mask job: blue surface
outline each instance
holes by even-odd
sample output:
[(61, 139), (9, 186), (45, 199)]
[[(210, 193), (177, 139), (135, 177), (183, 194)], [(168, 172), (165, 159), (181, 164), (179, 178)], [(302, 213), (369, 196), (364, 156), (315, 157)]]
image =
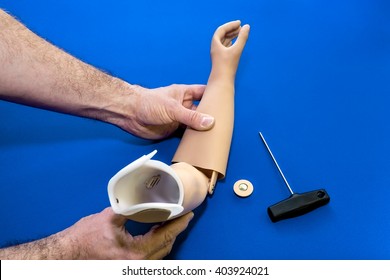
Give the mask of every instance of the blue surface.
[[(176, 259), (390, 259), (390, 203), (390, 128), (389, 124), (390, 78), (390, 2), (385, 0), (257, 1), (86, 1), (1, 1), (0, 6), (16, 16), (35, 32), (82, 60), (133, 83), (152, 88), (177, 83), (206, 83), (210, 68), (209, 51), (210, 39), (216, 27), (230, 20), (239, 19), (251, 25), (250, 37), (241, 59), (236, 81), (236, 106), (235, 127), (226, 179), (218, 183), (215, 193), (196, 210), (196, 217), (187, 231), (179, 237), (169, 258)], [(99, 211), (109, 205), (106, 189), (107, 182), (118, 170), (140, 156), (156, 149), (160, 150), (155, 158), (169, 163), (180, 139), (174, 138), (160, 142), (142, 141), (108, 124), (0, 101), (0, 245), (39, 238), (66, 228), (83, 216)], [(325, 188), (331, 196), (330, 204), (298, 218), (272, 223), (266, 213), (267, 207), (288, 197), (289, 193), (258, 136), (258, 131), (262, 131), (295, 192)], [(233, 194), (233, 183), (242, 178), (250, 180), (255, 188), (253, 195), (243, 200)], [(145, 226), (130, 223), (128, 227), (132, 233), (144, 232)]]

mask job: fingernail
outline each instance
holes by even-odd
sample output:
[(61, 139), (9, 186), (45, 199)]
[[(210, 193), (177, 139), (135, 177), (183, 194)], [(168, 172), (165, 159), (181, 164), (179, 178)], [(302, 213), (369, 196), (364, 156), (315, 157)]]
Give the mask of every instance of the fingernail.
[(210, 116), (204, 116), (201, 121), (201, 127), (204, 128), (209, 128), (213, 125), (214, 121), (214, 118)]

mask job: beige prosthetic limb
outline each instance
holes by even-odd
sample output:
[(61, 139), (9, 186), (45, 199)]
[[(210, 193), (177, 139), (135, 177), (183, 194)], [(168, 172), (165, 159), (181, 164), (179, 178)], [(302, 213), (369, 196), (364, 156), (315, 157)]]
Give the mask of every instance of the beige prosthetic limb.
[[(234, 122), (234, 81), (240, 57), (248, 37), (249, 31), (249, 25), (241, 26), (241, 21), (233, 21), (220, 26), (213, 35), (211, 46), (212, 67), (206, 89), (197, 110), (215, 116), (215, 125), (211, 130), (202, 132), (187, 128), (172, 161), (174, 164), (170, 166), (151, 159), (155, 155), (156, 151), (144, 156), (130, 164), (117, 173), (110, 181), (108, 187), (109, 198), (114, 212), (127, 216), (129, 219), (141, 222), (162, 222), (183, 215), (193, 210), (203, 202), (208, 192), (212, 193), (217, 180), (225, 176)], [(236, 42), (232, 42), (236, 38)]]
[[(234, 96), (235, 90), (234, 86), (236, 73), (240, 57), (248, 37), (249, 31), (249, 25), (240, 26), (240, 21), (233, 21), (220, 26), (216, 31), (212, 39), (211, 50), (212, 67), (206, 89), (197, 110), (214, 116), (215, 120), (215, 125), (211, 130), (202, 132), (187, 128), (174, 157), (172, 162), (185, 162), (195, 167), (205, 174), (209, 180), (209, 193), (213, 192), (217, 179), (221, 179), (225, 176), (234, 124)], [(237, 37), (235, 44), (231, 41)]]

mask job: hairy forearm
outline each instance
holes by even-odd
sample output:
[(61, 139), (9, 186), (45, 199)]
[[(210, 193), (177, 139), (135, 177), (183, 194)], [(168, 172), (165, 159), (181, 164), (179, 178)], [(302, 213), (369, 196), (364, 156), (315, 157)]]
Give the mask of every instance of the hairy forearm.
[(60, 233), (54, 234), (48, 237), (39, 240), (10, 247), (2, 249), (0, 249), (0, 260), (30, 260), (37, 259), (35, 260), (52, 259), (78, 259), (78, 253), (74, 250), (71, 240), (66, 238), (66, 237), (61, 231)]
[[(0, 10), (0, 98), (5, 100), (57, 111), (101, 120), (113, 123), (124, 110), (122, 100), (136, 94), (135, 87), (119, 79), (113, 77), (75, 58), (44, 40), (32, 32), (4, 11)], [(126, 112), (128, 115), (132, 108), (126, 108)]]

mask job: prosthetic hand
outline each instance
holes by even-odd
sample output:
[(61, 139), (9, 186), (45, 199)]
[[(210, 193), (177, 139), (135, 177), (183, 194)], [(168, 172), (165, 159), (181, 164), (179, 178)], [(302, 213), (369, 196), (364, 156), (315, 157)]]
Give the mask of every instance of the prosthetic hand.
[(197, 111), (211, 115), (215, 118), (215, 123), (212, 129), (205, 131), (198, 131), (188, 127), (185, 132), (173, 159), (174, 164), (170, 166), (159, 161), (151, 160), (156, 151), (140, 158), (119, 171), (110, 181), (108, 185), (108, 190), (110, 202), (114, 211), (136, 221), (143, 222), (159, 222), (169, 220), (187, 213), (199, 206), (204, 200), (208, 192), (212, 194), (217, 180), (224, 178), (229, 154), (234, 122), (234, 81), (241, 54), (247, 40), (249, 32), (249, 25), (241, 26), (241, 21), (233, 21), (220, 26), (213, 35), (211, 46), (211, 52), (212, 68), (206, 88), (201, 101), (197, 107)]

